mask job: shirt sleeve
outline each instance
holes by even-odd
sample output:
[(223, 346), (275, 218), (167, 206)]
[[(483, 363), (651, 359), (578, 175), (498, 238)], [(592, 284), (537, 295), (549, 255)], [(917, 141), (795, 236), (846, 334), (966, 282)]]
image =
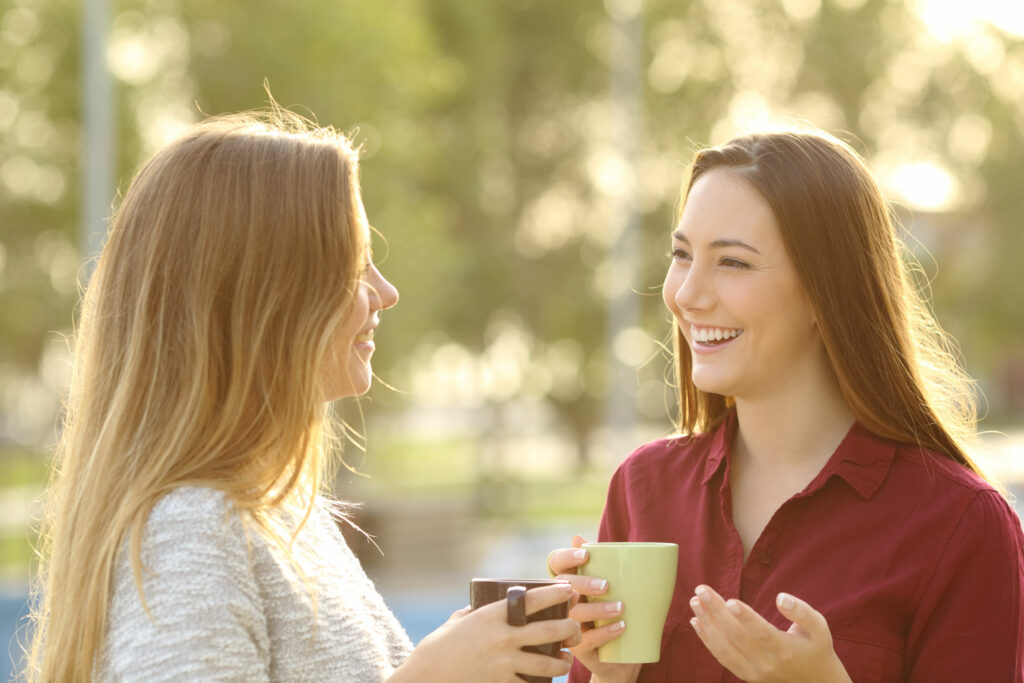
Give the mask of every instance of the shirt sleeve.
[(607, 496), (598, 534), (598, 541), (602, 542), (623, 541), (629, 540), (630, 520), (630, 511), (628, 501), (627, 473), (625, 463), (614, 473), (610, 482)]
[(1001, 681), (1021, 683), (1024, 679), (1024, 539), (1019, 518), (996, 491), (987, 490), (979, 493), (966, 509), (950, 538), (918, 605), (910, 630), (907, 646), (908, 681), (915, 683), (930, 681)]
[(170, 494), (151, 514), (143, 540), (144, 592), (151, 615), (146, 613), (138, 593), (127, 552), (118, 565), (111, 602), (106, 654), (106, 675), (99, 675), (100, 680), (129, 681), (269, 681), (269, 642), (267, 627), (250, 561), (250, 542), (237, 516), (229, 520), (221, 494), (193, 491)]

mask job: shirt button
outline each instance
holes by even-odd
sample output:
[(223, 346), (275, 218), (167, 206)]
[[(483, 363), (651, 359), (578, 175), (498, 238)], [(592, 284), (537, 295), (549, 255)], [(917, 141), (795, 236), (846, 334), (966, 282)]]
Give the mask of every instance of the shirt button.
[(766, 566), (771, 563), (771, 556), (767, 553), (763, 552), (759, 554), (758, 560), (761, 565)]

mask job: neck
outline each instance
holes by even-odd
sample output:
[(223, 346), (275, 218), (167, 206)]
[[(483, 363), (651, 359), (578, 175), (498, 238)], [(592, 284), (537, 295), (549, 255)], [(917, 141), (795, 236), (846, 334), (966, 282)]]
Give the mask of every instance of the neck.
[(769, 395), (751, 399), (735, 398), (738, 426), (733, 447), (734, 455), (753, 465), (764, 465), (773, 468), (781, 467), (818, 470), (826, 463), (852, 426), (854, 417), (842, 397), (837, 384), (828, 371), (778, 388)]

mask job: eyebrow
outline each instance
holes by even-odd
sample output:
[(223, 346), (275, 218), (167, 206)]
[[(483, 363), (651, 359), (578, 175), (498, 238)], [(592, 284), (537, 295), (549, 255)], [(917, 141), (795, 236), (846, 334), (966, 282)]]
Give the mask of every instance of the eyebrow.
[[(758, 254), (762, 253), (754, 247), (740, 240), (734, 239), (720, 239), (712, 241), (709, 245), (712, 248), (737, 247), (744, 248)], [(676, 231), (672, 234), (674, 239), (684, 242), (689, 245), (690, 242), (681, 231)]]

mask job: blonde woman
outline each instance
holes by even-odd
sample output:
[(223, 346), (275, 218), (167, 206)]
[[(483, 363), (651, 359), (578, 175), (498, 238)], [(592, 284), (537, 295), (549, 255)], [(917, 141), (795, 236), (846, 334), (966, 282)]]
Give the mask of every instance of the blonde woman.
[[(598, 662), (594, 647), (618, 635), (613, 624), (585, 631), (570, 682), (686, 682), (767, 681), (822, 683), (861, 681), (1022, 681), (1024, 677), (1024, 542), (1020, 520), (969, 455), (976, 431), (973, 389), (913, 285), (887, 205), (865, 164), (847, 145), (818, 131), (748, 135), (696, 155), (672, 232), (663, 297), (674, 323), (680, 414), (677, 436), (644, 445), (621, 463), (610, 485), (598, 540), (678, 542), (680, 549), (676, 590), (664, 631), (660, 662), (642, 666)], [(571, 575), (586, 558), (585, 550), (564, 549), (552, 554), (551, 567), (591, 595), (590, 578)], [(607, 615), (598, 603), (576, 605), (573, 614), (584, 623)], [(629, 605), (623, 605), (622, 621), (629, 628)]]
[[(414, 649), (335, 527), (345, 508), (321, 494), (329, 401), (366, 392), (372, 380), (370, 361), (381, 311), (397, 303), (398, 294), (370, 259), (368, 222), (359, 196), (356, 151), (345, 137), (276, 108), (269, 113), (227, 116), (201, 122), (142, 166), (122, 202), (83, 302), (76, 340), (74, 373), (44, 532), (43, 562), (27, 676), (32, 681), (206, 680), (399, 682), (516, 681), (515, 671), (544, 677), (565, 674), (568, 661), (524, 652), (520, 647), (555, 641), (576, 642), (579, 627), (570, 619), (509, 627), (504, 603), (458, 613)], [(556, 585), (527, 593), (528, 613), (568, 599), (570, 588)]]

